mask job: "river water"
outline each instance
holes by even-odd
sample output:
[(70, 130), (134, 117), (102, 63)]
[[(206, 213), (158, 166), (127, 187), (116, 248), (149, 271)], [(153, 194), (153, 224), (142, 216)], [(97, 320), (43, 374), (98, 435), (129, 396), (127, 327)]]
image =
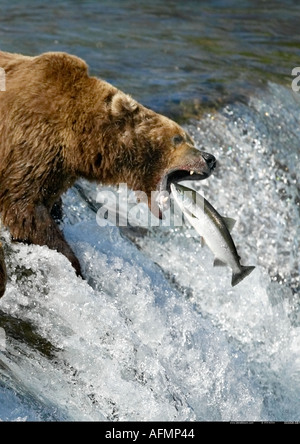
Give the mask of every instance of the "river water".
[(207, 180), (193, 184), (221, 213), (237, 220), (232, 234), (244, 265), (256, 265), (254, 272), (236, 287), (232, 288), (230, 268), (214, 268), (212, 255), (189, 226), (169, 226), (133, 228), (102, 227), (99, 199), (100, 186), (81, 181), (64, 195), (64, 234), (79, 257), (86, 280), (76, 278), (71, 266), (65, 258), (48, 248), (11, 243), (8, 232), (2, 231), (7, 260), (9, 279), (6, 293), (0, 302), (0, 419), (7, 420), (212, 421), (244, 420), (299, 421), (300, 401), (300, 318), (299, 289), (300, 189), (299, 185), (300, 93), (292, 90), (292, 69), (300, 64), (300, 6), (294, 1), (146, 1), (95, 1), (9, 2), (1, 1), (0, 49), (32, 55), (51, 50), (67, 51), (82, 57), (88, 62), (91, 72), (129, 93), (141, 102), (182, 122), (200, 148), (214, 154), (218, 161), (217, 172)]

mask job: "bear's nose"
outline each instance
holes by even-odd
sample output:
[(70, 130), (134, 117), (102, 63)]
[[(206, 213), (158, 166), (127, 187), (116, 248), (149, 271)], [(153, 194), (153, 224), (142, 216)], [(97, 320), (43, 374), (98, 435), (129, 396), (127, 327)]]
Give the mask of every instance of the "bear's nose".
[(215, 168), (216, 164), (216, 158), (212, 155), (208, 153), (204, 152), (202, 152), (202, 156), (206, 162), (210, 170), (213, 170)]

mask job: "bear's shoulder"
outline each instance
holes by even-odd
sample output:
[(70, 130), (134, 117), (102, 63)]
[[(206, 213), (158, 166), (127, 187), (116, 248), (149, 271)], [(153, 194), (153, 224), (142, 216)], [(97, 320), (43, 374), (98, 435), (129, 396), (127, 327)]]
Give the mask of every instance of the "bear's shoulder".
[(63, 86), (72, 89), (72, 85), (79, 82), (84, 84), (89, 77), (87, 64), (79, 57), (62, 52), (47, 52), (34, 57), (0, 51), (0, 67), (4, 69), (7, 77), (7, 86), (10, 90), (11, 84), (16, 85), (20, 84), (29, 86), (30, 84), (40, 82), (45, 85), (54, 84)]
[(36, 68), (40, 68), (48, 79), (59, 76), (63, 80), (65, 79), (66, 81), (75, 80), (76, 77), (88, 77), (88, 67), (85, 61), (80, 58), (79, 57), (62, 52), (48, 52), (32, 58), (32, 62)]

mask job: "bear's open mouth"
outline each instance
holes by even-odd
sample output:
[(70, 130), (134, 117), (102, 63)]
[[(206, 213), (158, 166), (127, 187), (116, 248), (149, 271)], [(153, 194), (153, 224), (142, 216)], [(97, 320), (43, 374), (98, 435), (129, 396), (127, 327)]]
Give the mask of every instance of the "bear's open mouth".
[(184, 169), (184, 167), (179, 168), (175, 168), (169, 171), (163, 176), (158, 185), (155, 198), (151, 198), (148, 202), (150, 209), (153, 214), (160, 219), (163, 219), (162, 213), (168, 208), (171, 191), (170, 187), (171, 183), (175, 183), (186, 180), (203, 180), (209, 177), (211, 173), (214, 168), (214, 166), (209, 169), (200, 171), (193, 170), (188, 168)]
[(187, 180), (203, 180), (209, 177), (215, 168), (216, 166), (216, 160), (214, 156), (205, 152), (201, 152), (201, 156), (194, 150), (187, 163), (170, 169), (165, 171), (163, 175), (157, 184), (155, 197), (148, 200), (148, 203), (152, 213), (157, 217), (162, 218), (162, 212), (168, 208), (171, 191), (170, 187), (171, 183), (175, 183)]
[(186, 180), (203, 180), (209, 177), (210, 173), (202, 171), (201, 172), (179, 168), (180, 169), (175, 169), (168, 172), (162, 179), (160, 183), (159, 190), (160, 191), (166, 191), (169, 193), (171, 192), (170, 187), (170, 183), (175, 183)]
[(169, 173), (167, 176), (166, 189), (169, 193), (170, 191), (170, 185), (171, 183), (175, 183), (186, 180), (203, 180), (210, 176), (208, 174), (204, 172), (198, 172), (191, 170), (192, 171), (183, 170), (179, 169)]

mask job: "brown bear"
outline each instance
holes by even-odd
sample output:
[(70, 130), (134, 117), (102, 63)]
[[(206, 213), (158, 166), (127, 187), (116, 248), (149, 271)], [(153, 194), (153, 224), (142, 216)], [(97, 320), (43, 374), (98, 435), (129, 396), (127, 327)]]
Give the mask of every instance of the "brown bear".
[[(144, 191), (151, 199), (151, 191), (168, 189), (169, 182), (187, 178), (202, 179), (210, 175), (215, 165), (214, 156), (196, 149), (191, 139), (181, 127), (173, 121), (143, 106), (107, 82), (89, 75), (86, 63), (77, 57), (64, 53), (52, 52), (32, 57), (0, 51), (0, 66), (5, 72), (5, 91), (0, 91), (0, 210), (3, 223), (10, 230), (13, 240), (47, 246), (60, 252), (69, 258), (77, 273), (81, 275), (80, 264), (53, 218), (52, 210), (64, 192), (80, 177), (104, 184), (126, 183), (130, 189)], [(152, 205), (151, 209), (158, 215), (158, 208)]]

